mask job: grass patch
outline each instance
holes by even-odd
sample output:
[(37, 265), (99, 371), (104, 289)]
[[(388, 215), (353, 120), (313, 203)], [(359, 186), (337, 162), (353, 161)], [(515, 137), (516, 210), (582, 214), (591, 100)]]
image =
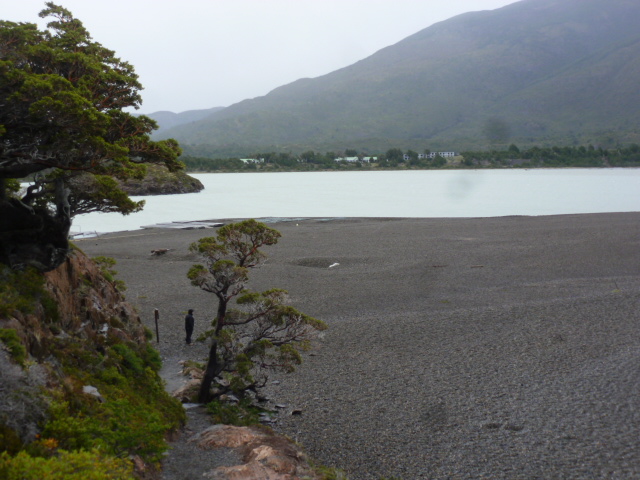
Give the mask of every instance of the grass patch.
[(132, 470), (131, 461), (108, 456), (98, 450), (70, 452), (59, 450), (56, 454), (48, 457), (32, 456), (25, 452), (21, 452), (14, 456), (10, 456), (5, 452), (0, 455), (0, 478), (7, 480), (39, 480), (43, 479), (52, 480), (128, 480), (132, 478)]
[(110, 257), (99, 256), (92, 259), (97, 265), (100, 271), (106, 280), (110, 282), (118, 291), (123, 292), (126, 290), (126, 285), (124, 281), (115, 278), (115, 275), (117, 275), (117, 271), (112, 268), (116, 265), (116, 260)]
[(23, 271), (15, 271), (4, 265), (0, 264), (0, 316), (8, 316), (16, 311), (27, 314), (33, 313), (39, 301), (45, 293), (43, 276), (33, 268), (29, 268)]
[(229, 404), (219, 400), (215, 400), (207, 404), (207, 410), (212, 416), (213, 422), (217, 424), (224, 424), (238, 426), (247, 426), (260, 424), (260, 414), (268, 411), (252, 404), (250, 399), (243, 399), (237, 404)]
[(13, 360), (19, 365), (24, 366), (27, 356), (26, 350), (17, 334), (16, 330), (12, 329), (0, 329), (0, 339), (6, 346)]

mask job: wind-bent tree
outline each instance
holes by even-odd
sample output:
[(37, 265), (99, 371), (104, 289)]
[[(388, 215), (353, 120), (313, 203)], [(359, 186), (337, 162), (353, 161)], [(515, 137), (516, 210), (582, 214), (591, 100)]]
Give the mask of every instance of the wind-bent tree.
[[(286, 304), (288, 292), (275, 288), (261, 293), (251, 292), (246, 289), (250, 269), (260, 266), (266, 259), (266, 255), (258, 249), (264, 246), (276, 244), (280, 236), (279, 232), (254, 219), (220, 227), (215, 237), (203, 238), (190, 246), (190, 250), (201, 255), (205, 264), (194, 265), (187, 274), (192, 284), (217, 296), (217, 311), (210, 330), (205, 335), (211, 341), (208, 361), (200, 389), (198, 401), (204, 403), (228, 391), (241, 394), (249, 389), (255, 391), (266, 384), (268, 370), (294, 371), (294, 366), (301, 362), (300, 350), (305, 349), (319, 331), (326, 329), (326, 323), (304, 314)], [(217, 390), (212, 392), (213, 380), (217, 380)], [(234, 299), (236, 308), (229, 308)]]
[[(123, 112), (126, 107), (140, 108), (142, 88), (132, 66), (116, 57), (114, 52), (93, 41), (86, 28), (67, 10), (49, 1), (39, 17), (53, 17), (47, 29), (41, 32), (35, 24), (0, 21), (0, 262), (16, 267), (31, 265), (49, 271), (64, 261), (68, 250), (67, 239), (73, 215), (93, 211), (115, 211), (125, 214), (141, 209), (142, 204), (131, 201), (118, 187), (114, 179), (141, 178), (145, 173), (144, 163), (163, 163), (173, 172), (183, 166), (176, 160), (181, 151), (174, 140), (153, 142), (148, 135), (158, 126), (152, 119)], [(27, 190), (20, 194), (16, 191), (16, 180), (26, 178), (31, 182)]]

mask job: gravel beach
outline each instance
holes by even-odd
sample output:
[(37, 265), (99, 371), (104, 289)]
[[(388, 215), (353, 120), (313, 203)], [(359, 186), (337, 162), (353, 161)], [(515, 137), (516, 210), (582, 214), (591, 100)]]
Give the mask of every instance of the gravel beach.
[[(330, 324), (295, 374), (274, 375), (267, 393), (274, 403), (286, 405), (274, 429), (300, 442), (317, 462), (346, 470), (352, 480), (373, 480), (384, 476), (409, 479), (640, 479), (640, 213), (601, 214), (463, 219), (301, 219), (270, 224), (284, 235), (277, 246), (264, 248), (270, 261), (251, 275), (250, 288), (258, 290), (276, 287), (287, 289), (295, 307)], [(180, 382), (178, 360), (206, 358), (206, 344), (184, 345), (183, 318), (189, 308), (195, 309), (196, 335), (205, 329), (215, 310), (214, 296), (191, 286), (185, 274), (198, 259), (187, 247), (201, 237), (215, 235), (215, 230), (150, 229), (109, 234), (75, 243), (89, 255), (115, 257), (118, 277), (127, 283), (126, 298), (137, 307), (145, 323), (155, 331), (153, 310), (160, 310), (160, 348), (169, 385)], [(150, 255), (151, 249), (170, 249), (165, 255)]]

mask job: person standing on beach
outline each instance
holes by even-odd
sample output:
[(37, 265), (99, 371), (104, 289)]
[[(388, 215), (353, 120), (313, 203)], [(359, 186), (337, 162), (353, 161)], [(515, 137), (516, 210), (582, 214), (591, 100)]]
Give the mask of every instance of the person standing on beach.
[(193, 333), (195, 320), (193, 316), (194, 309), (190, 309), (189, 308), (188, 313), (185, 317), (186, 342), (187, 346), (191, 344), (191, 337)]

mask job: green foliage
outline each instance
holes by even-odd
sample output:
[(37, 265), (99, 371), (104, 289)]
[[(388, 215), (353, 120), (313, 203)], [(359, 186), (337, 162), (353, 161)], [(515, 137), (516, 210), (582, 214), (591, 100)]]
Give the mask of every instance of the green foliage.
[(124, 281), (115, 278), (115, 275), (117, 275), (117, 271), (111, 267), (113, 267), (116, 265), (116, 260), (110, 257), (100, 256), (92, 258), (97, 265), (104, 278), (111, 283), (118, 291), (122, 292), (126, 290), (126, 285)]
[(112, 352), (116, 352), (121, 358), (121, 362), (123, 366), (137, 375), (142, 374), (144, 370), (144, 362), (142, 358), (136, 354), (133, 350), (123, 343), (118, 344), (112, 346)]
[(47, 298), (46, 302), (49, 315), (55, 318), (58, 315), (53, 310), (50, 297), (44, 288), (44, 277), (36, 270), (32, 268), (28, 268), (23, 271), (12, 270), (6, 266), (0, 263), (0, 316), (8, 316), (14, 311), (18, 311), (24, 313), (32, 313), (35, 307), (43, 298)]
[(258, 248), (276, 244), (281, 235), (278, 231), (268, 227), (264, 224), (253, 219), (249, 219), (235, 224), (228, 224), (218, 229), (217, 236), (204, 238), (192, 245), (192, 250), (196, 250), (208, 260), (210, 264), (223, 260), (223, 256), (228, 256), (241, 267), (252, 268), (264, 260), (265, 256)]
[(20, 365), (23, 366), (27, 357), (27, 353), (25, 348), (17, 334), (16, 330), (12, 329), (0, 329), (0, 341), (4, 343), (9, 351), (10, 354), (14, 361)]
[(57, 302), (45, 291), (40, 299), (40, 303), (43, 309), (44, 313), (44, 317), (45, 321), (55, 326), (60, 320), (60, 315)]
[(109, 212), (118, 212), (124, 215), (141, 211), (145, 205), (145, 201), (133, 201), (129, 197), (121, 188), (118, 182), (112, 177), (105, 175), (92, 175), (87, 173), (75, 176), (66, 181), (70, 190), (69, 202), (72, 216), (89, 213), (97, 211), (108, 213)]
[(16, 431), (5, 424), (0, 422), (0, 453), (5, 452), (11, 455), (14, 455), (20, 451), (23, 447), (23, 443), (20, 437)]
[(522, 150), (513, 144), (506, 150), (493, 150), (481, 152), (461, 152), (467, 162), (473, 165), (483, 165), (489, 167), (511, 167), (516, 166), (530, 168), (539, 167), (543, 168), (582, 167), (635, 167), (640, 166), (640, 154), (635, 144), (614, 149), (596, 148), (590, 145), (586, 147), (582, 146), (560, 147), (533, 147)]
[(124, 395), (120, 398), (110, 398), (109, 391), (114, 391), (113, 387), (104, 389), (107, 396), (104, 402), (99, 402), (95, 399), (90, 399), (79, 408), (66, 401), (53, 402), (51, 408), (51, 420), (46, 424), (42, 432), (43, 437), (55, 439), (61, 448), (69, 450), (86, 450), (98, 448), (104, 452), (117, 457), (125, 457), (132, 454), (136, 454), (149, 461), (158, 462), (167, 446), (163, 436), (172, 426), (170, 421), (165, 420), (163, 413), (146, 402), (142, 402), (134, 395)]
[[(159, 462), (166, 448), (165, 433), (184, 423), (184, 411), (179, 402), (168, 395), (157, 372), (160, 367), (159, 354), (147, 344), (98, 342), (94, 343), (71, 337), (61, 339), (55, 338), (49, 346), (49, 352), (61, 367), (65, 375), (58, 390), (49, 391), (49, 412), (36, 441), (24, 445), (14, 432), (5, 425), (0, 425), (0, 450), (15, 456), (2, 456), (0, 478), (39, 478), (38, 474), (61, 471), (67, 474), (68, 470), (60, 468), (56, 459), (63, 459), (68, 463), (77, 464), (75, 471), (84, 473), (79, 478), (131, 478), (129, 470), (122, 470), (122, 477), (112, 465), (128, 466), (128, 462), (117, 460), (135, 454), (150, 462)], [(95, 473), (86, 473), (82, 461), (83, 452), (100, 452), (99, 456), (85, 457), (95, 464)], [(0, 330), (0, 337), (12, 349), (18, 338), (13, 330)], [(97, 387), (101, 399), (82, 392), (85, 385)], [(51, 476), (50, 478), (77, 478), (73, 476)]]
[(156, 372), (159, 372), (162, 366), (162, 360), (160, 355), (158, 351), (149, 344), (146, 344), (145, 349), (141, 352), (141, 356), (146, 366)]
[[(35, 24), (0, 21), (0, 38), (5, 47), (0, 75), (6, 88), (2, 92), (4, 108), (0, 114), (0, 123), (4, 128), (4, 149), (0, 150), (4, 168), (10, 168), (24, 175), (54, 167), (66, 170), (91, 171), (96, 174), (126, 177), (143, 173), (134, 162), (155, 161), (165, 163), (174, 169), (181, 167), (175, 156), (179, 151), (174, 141), (151, 142), (147, 136), (157, 125), (148, 117), (132, 115), (121, 110), (127, 107), (138, 108), (142, 100), (138, 91), (142, 88), (131, 65), (114, 56), (114, 52), (93, 41), (84, 26), (67, 10), (50, 2), (40, 14), (42, 18), (49, 17), (48, 31), (39, 31)], [(48, 160), (39, 165), (37, 161), (46, 156)]]
[[(335, 169), (350, 171), (365, 168), (369, 170), (390, 169), (479, 168), (477, 167), (498, 168), (523, 167), (529, 168), (576, 167), (640, 167), (640, 146), (633, 143), (626, 146), (619, 146), (612, 149), (596, 148), (592, 146), (550, 147), (534, 146), (522, 149), (511, 143), (506, 150), (498, 149), (462, 152), (458, 163), (449, 164), (445, 158), (438, 155), (431, 159), (418, 159), (415, 152), (409, 149), (405, 153), (411, 157), (407, 162), (403, 161), (404, 152), (398, 148), (388, 149), (384, 155), (377, 155), (379, 161), (375, 164), (335, 162), (336, 154), (329, 152), (325, 155), (307, 151), (297, 156), (298, 161), (286, 167), (278, 167), (288, 171), (307, 171)], [(256, 171), (255, 165), (249, 169), (249, 164), (244, 164), (233, 169), (217, 168), (208, 168), (208, 162), (215, 162), (219, 160), (200, 158), (196, 168), (188, 157), (186, 161), (187, 168), (192, 171)], [(270, 171), (270, 164), (258, 168), (258, 171)], [(317, 159), (323, 157), (323, 161), (307, 161), (307, 158)]]
[[(43, 313), (50, 331), (61, 332), (59, 309), (44, 287), (43, 275), (26, 265), (35, 265), (41, 270), (51, 270), (64, 261), (69, 249), (67, 235), (73, 215), (90, 211), (136, 212), (142, 205), (132, 201), (118, 189), (115, 179), (142, 178), (147, 163), (160, 163), (175, 171), (183, 166), (176, 158), (180, 151), (175, 141), (151, 142), (149, 134), (157, 125), (150, 118), (124, 113), (123, 108), (140, 106), (140, 86), (132, 67), (92, 40), (86, 29), (63, 8), (48, 1), (41, 17), (50, 17), (49, 30), (40, 31), (35, 24), (0, 21), (0, 105), (0, 236), (4, 245), (0, 254), (0, 317), (31, 312)], [(165, 433), (183, 423), (186, 416), (180, 403), (168, 395), (158, 374), (161, 364), (159, 355), (148, 343), (122, 342), (115, 334), (93, 336), (89, 331), (88, 337), (77, 335), (42, 336), (38, 352), (51, 360), (49, 374), (57, 377), (56, 389), (35, 393), (36, 387), (24, 394), (47, 397), (48, 415), (37, 415), (40, 437), (35, 440), (12, 425), (0, 424), (0, 479), (129, 479), (133, 475), (128, 455), (140, 455), (145, 461), (159, 462), (166, 448)], [(0, 330), (0, 338), (17, 362), (25, 362), (26, 352), (13, 329)], [(114, 279), (114, 259), (98, 259), (105, 277), (122, 290), (124, 284)], [(30, 187), (19, 192), (17, 179), (29, 176)], [(94, 386), (100, 392), (100, 399), (83, 391), (84, 386)], [(119, 319), (111, 319), (112, 326), (124, 327)], [(26, 401), (22, 408), (33, 407)]]
[[(16, 179), (7, 179), (5, 184), (5, 188), (7, 192), (7, 193), (11, 193), (16, 194), (14, 193), (20, 192), (19, 191), (21, 187), (20, 182)], [(1, 130), (0, 133), (0, 137), (2, 133), (2, 131)]]
[(147, 173), (143, 179), (130, 179), (122, 182), (122, 189), (131, 195), (148, 195), (197, 192), (205, 188), (200, 181), (188, 175), (183, 170), (172, 172), (162, 165), (146, 164), (146, 169)]
[(151, 329), (146, 326), (144, 326), (144, 334), (145, 338), (147, 341), (151, 341), (152, 340), (154, 335)]
[(112, 269), (112, 268), (116, 263), (115, 259), (108, 257), (103, 256), (93, 257), (93, 260), (98, 266), (102, 274), (108, 281), (113, 282), (114, 280), (114, 276), (118, 272)]
[(212, 416), (213, 422), (217, 424), (222, 424), (240, 426), (256, 425), (260, 423), (260, 414), (266, 411), (251, 404), (250, 399), (242, 399), (239, 403), (234, 405), (222, 402), (221, 400), (215, 400), (207, 404), (207, 410)]
[(134, 369), (119, 373), (116, 368), (105, 368), (101, 374), (81, 380), (78, 384), (90, 384), (97, 387), (104, 401), (100, 401), (89, 395), (81, 395), (76, 389), (60, 392), (57, 399), (51, 403), (50, 419), (43, 428), (42, 436), (56, 439), (61, 448), (72, 450), (99, 448), (104, 452), (119, 457), (136, 454), (149, 461), (158, 462), (166, 448), (164, 437), (166, 432), (177, 427), (184, 419), (183, 409), (175, 399), (169, 398), (162, 388), (162, 383), (154, 372), (149, 368), (137, 373), (138, 364)]
[[(161, 163), (171, 170), (179, 170), (184, 166), (176, 159), (181, 152), (175, 140), (152, 141), (149, 134), (158, 126), (152, 119), (125, 112), (126, 107), (140, 108), (141, 86), (132, 66), (116, 57), (114, 52), (93, 41), (88, 31), (69, 11), (48, 1), (40, 16), (51, 20), (42, 32), (36, 24), (0, 21), (0, 43), (2, 52), (0, 64), (0, 191), (0, 232), (7, 247), (0, 250), (0, 262), (14, 266), (33, 265), (44, 271), (52, 270), (62, 263), (68, 252), (68, 235), (73, 215), (93, 211), (115, 211), (125, 214), (141, 209), (142, 203), (131, 201), (116, 184), (114, 177), (121, 180), (144, 177), (146, 163)], [(25, 192), (14, 192), (15, 180), (28, 177), (31, 183)]]
[[(107, 454), (120, 457), (136, 454), (148, 461), (158, 462), (166, 448), (165, 435), (167, 431), (178, 427), (184, 420), (184, 410), (178, 401), (170, 397), (164, 390), (164, 383), (157, 373), (161, 365), (159, 354), (148, 344), (123, 343), (114, 340), (95, 345), (72, 338), (54, 339), (49, 351), (60, 362), (67, 377), (60, 390), (55, 393), (50, 405), (49, 419), (45, 424), (41, 433), (42, 437), (55, 439), (60, 448), (68, 450), (88, 450), (96, 448)], [(81, 392), (84, 385), (91, 385), (98, 389), (102, 400)]]
[(77, 451), (71, 452), (59, 450), (53, 455), (47, 458), (30, 456), (27, 452), (21, 452), (14, 456), (4, 453), (0, 454), (0, 478), (7, 480), (126, 480), (132, 479), (132, 466), (130, 461), (109, 456), (97, 449), (89, 451)]
[[(184, 156), (179, 159), (185, 164), (187, 171), (195, 172), (199, 171), (210, 172), (222, 171), (229, 172), (233, 172), (247, 170), (250, 168), (250, 164), (246, 164), (237, 158), (220, 159), (216, 159), (188, 156)], [(255, 170), (255, 164), (253, 164), (254, 168)]]
[[(263, 245), (274, 245), (280, 237), (280, 233), (255, 220), (247, 220), (239, 223), (226, 225), (218, 230), (217, 236), (203, 238), (190, 246), (190, 250), (201, 255), (206, 264), (193, 266), (187, 274), (193, 285), (215, 294), (218, 300), (217, 314), (212, 324), (213, 328), (206, 333), (206, 337), (211, 337), (213, 342), (199, 396), (200, 401), (209, 401), (209, 390), (214, 378), (221, 378), (231, 391), (241, 395), (248, 389), (257, 389), (264, 385), (267, 377), (266, 372), (270, 370), (292, 371), (301, 361), (300, 351), (308, 346), (308, 342), (317, 332), (326, 328), (324, 323), (300, 312), (288, 305), (286, 290), (273, 289), (260, 293), (246, 291), (249, 270), (265, 262), (266, 256), (260, 249)], [(233, 299), (241, 309), (230, 309), (229, 304)]]
[(57, 323), (60, 319), (58, 307), (55, 301), (44, 287), (44, 278), (40, 272), (33, 268), (28, 268), (23, 271), (12, 271), (0, 263), (0, 299), (2, 302), (0, 305), (0, 315), (7, 315), (15, 310), (25, 313), (32, 313), (38, 303), (43, 308), (45, 321), (52, 323)]
[(336, 468), (317, 465), (314, 465), (313, 468), (316, 474), (320, 475), (321, 480), (349, 480), (347, 474), (342, 470)]

